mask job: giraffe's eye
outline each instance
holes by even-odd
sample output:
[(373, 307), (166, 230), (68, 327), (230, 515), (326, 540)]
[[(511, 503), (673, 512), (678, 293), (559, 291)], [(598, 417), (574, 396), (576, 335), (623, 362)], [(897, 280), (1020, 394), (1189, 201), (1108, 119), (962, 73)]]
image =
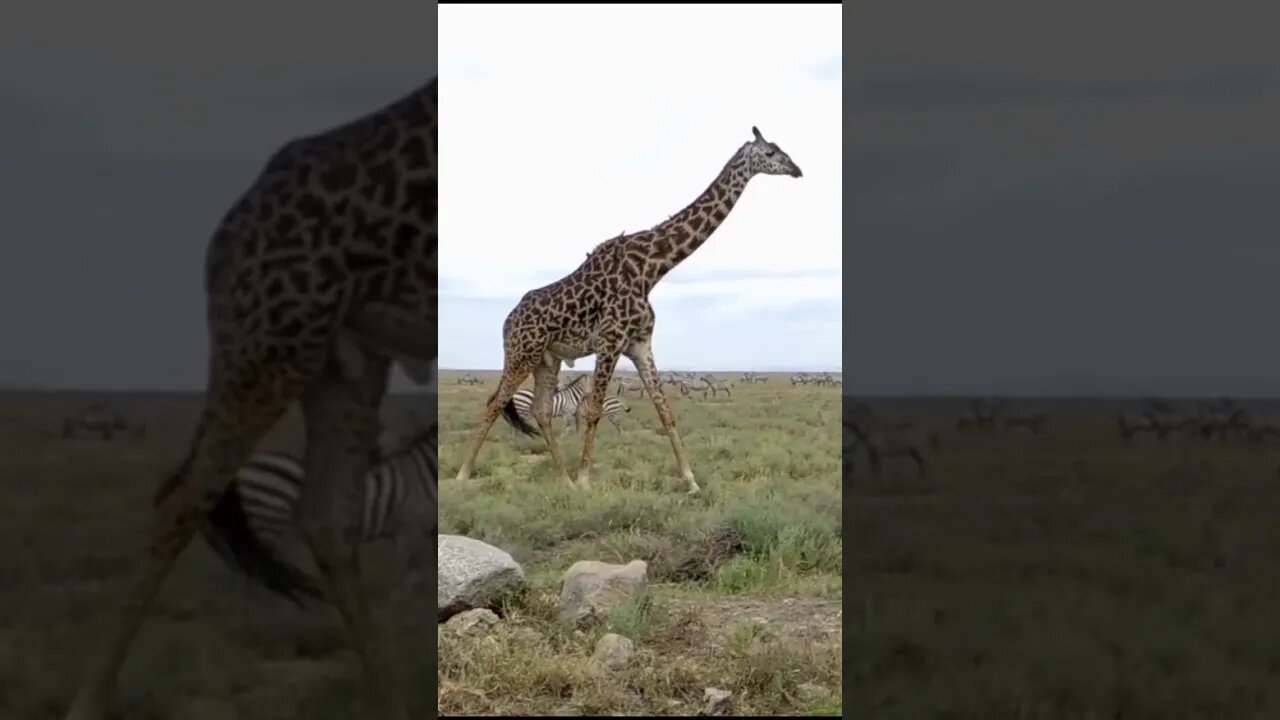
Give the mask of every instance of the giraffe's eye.
[(765, 152), (766, 157), (772, 157), (775, 153), (773, 150), (769, 150)]

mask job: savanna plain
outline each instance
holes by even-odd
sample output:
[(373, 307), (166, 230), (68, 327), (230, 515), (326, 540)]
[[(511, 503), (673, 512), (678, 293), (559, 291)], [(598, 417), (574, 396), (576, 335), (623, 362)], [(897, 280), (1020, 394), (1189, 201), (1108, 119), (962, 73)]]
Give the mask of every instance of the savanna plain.
[[(526, 585), (499, 606), (500, 621), (481, 636), (448, 633), (436, 621), (431, 548), (371, 546), (362, 555), (367, 577), (392, 624), (396, 670), (414, 718), (442, 714), (694, 714), (704, 710), (707, 687), (731, 693), (722, 713), (840, 714), (842, 682), (839, 389), (792, 385), (784, 375), (759, 383), (735, 383), (712, 399), (667, 388), (703, 494), (686, 497), (667, 441), (648, 397), (623, 396), (632, 411), (600, 426), (592, 490), (583, 493), (554, 475), (542, 441), (517, 434), (501, 420), (494, 426), (470, 481), (454, 483), (464, 444), (497, 377), (477, 372), (484, 385), (460, 385), (454, 372), (440, 376), (441, 532), (465, 535), (508, 551), (525, 569)], [(150, 527), (152, 492), (182, 459), (199, 410), (200, 395), (44, 392), (0, 394), (0, 710), (0, 718), (57, 717), (70, 698), (89, 643), (97, 636), (104, 593), (116, 588)], [(123, 670), (111, 713), (113, 720), (335, 719), (367, 716), (370, 707), (364, 681), (335, 610), (326, 606), (296, 607), (248, 583), (196, 538), (167, 580)], [(648, 562), (649, 592), (587, 631), (565, 628), (555, 618), (556, 593), (564, 570), (579, 559)], [(405, 434), (437, 415), (435, 395), (392, 395), (383, 416), (391, 436)], [(602, 672), (590, 659), (596, 638), (610, 631), (632, 639), (636, 655), (624, 672)], [(302, 423), (294, 412), (267, 438), (261, 449), (301, 451)], [(110, 437), (77, 426), (64, 438), (66, 419), (112, 416)], [(581, 436), (572, 432), (562, 441), (567, 463), (576, 468)], [(314, 573), (304, 551), (295, 558)]]
[[(868, 399), (846, 402), (844, 418), (862, 417), (867, 443), (884, 451), (880, 475), (873, 472), (865, 445), (846, 427), (845, 503), (853, 524), (845, 578), (851, 617), (845, 618), (850, 650), (847, 716), (888, 720), (915, 718), (1160, 719), (1280, 717), (1280, 525), (1280, 447), (1275, 421), (1280, 405), (1272, 401), (1241, 401), (1230, 412), (1153, 411), (1134, 400), (1031, 400), (1011, 402), (1004, 409), (1024, 422), (977, 422), (966, 399)], [(1188, 399), (1149, 404), (1204, 408), (1207, 402)], [(910, 458), (907, 445), (919, 448), (926, 472)]]
[[(97, 636), (105, 593), (114, 593), (144, 541), (151, 517), (151, 497), (163, 477), (177, 468), (193, 431), (203, 395), (96, 393), (11, 392), (0, 394), (0, 718), (22, 720), (60, 717), (70, 700), (88, 649)], [(370, 708), (365, 682), (336, 611), (325, 604), (299, 608), (256, 587), (231, 570), (198, 536), (179, 558), (124, 665), (110, 717), (114, 720), (344, 720), (369, 716)], [(368, 581), (392, 618), (397, 669), (412, 717), (430, 717), (436, 702), (431, 691), (436, 645), (430, 630), (435, 602), (430, 547), (395, 551), (379, 544), (362, 553)], [(397, 395), (386, 401), (385, 424), (404, 432), (434, 415), (434, 395)], [(262, 450), (302, 450), (302, 421), (294, 412), (263, 442)], [(63, 438), (65, 419), (111, 419), (110, 437), (77, 426)], [(303, 551), (295, 556), (308, 572), (315, 573)]]
[[(520, 435), (499, 419), (479, 456), (475, 475), (462, 483), (454, 480), (468, 438), (497, 382), (496, 373), (440, 373), (441, 533), (464, 535), (503, 549), (524, 567), (527, 584), (502, 602), (499, 622), (482, 634), (462, 634), (439, 627), (440, 714), (695, 714), (705, 711), (708, 687), (731, 693), (720, 711), (741, 714), (840, 714), (842, 684), (840, 398), (838, 387), (791, 383), (787, 375), (763, 375), (764, 381), (745, 382), (739, 373), (717, 373), (719, 391), (682, 393), (674, 382), (664, 386), (703, 493), (695, 498), (685, 494), (669, 444), (649, 398), (625, 389), (621, 397), (631, 411), (618, 414), (620, 428), (600, 422), (590, 491), (574, 488), (555, 472), (542, 440)], [(624, 564), (637, 558), (648, 564), (648, 589), (641, 599), (616, 608), (599, 624), (584, 630), (558, 622), (555, 603), (564, 572), (577, 560)], [(603, 670), (591, 658), (598, 639), (609, 632), (631, 639), (635, 655), (624, 670)], [(568, 466), (576, 471), (582, 436), (570, 431), (560, 443)], [(614, 382), (607, 395), (619, 395)]]

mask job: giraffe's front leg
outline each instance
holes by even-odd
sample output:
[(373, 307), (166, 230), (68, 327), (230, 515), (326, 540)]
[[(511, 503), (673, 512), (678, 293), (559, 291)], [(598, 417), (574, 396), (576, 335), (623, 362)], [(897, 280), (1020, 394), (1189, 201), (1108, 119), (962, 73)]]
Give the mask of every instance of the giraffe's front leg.
[(648, 392), (669, 439), (678, 465), (683, 478), (686, 482), (689, 494), (694, 495), (699, 494), (700, 490), (686, 456), (685, 450), (676, 428), (674, 414), (666, 400), (660, 385), (658, 374), (652, 353), (651, 341), (647, 340), (636, 343), (628, 350), (627, 356), (637, 369), (645, 388)]

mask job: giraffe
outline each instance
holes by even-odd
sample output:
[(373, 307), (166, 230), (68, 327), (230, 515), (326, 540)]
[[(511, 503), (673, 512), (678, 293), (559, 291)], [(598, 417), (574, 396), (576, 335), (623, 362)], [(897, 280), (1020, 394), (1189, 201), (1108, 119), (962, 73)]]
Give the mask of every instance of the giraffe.
[(437, 228), (437, 83), (434, 78), (390, 104), (343, 125), (284, 143), (215, 227), (204, 258), (210, 352), (206, 399), (184, 460), (160, 485), (153, 499), (155, 522), (107, 620), (101, 640), (92, 649), (65, 720), (103, 720), (111, 688), (160, 586), (197, 529), (227, 542), (244, 568), (281, 581), (272, 589), (305, 591), (277, 565), (213, 512), (238, 470), (293, 402), (300, 402), (306, 426), (305, 471), (308, 485), (301, 501), (299, 523), (318, 565), (326, 596), (335, 607), (358, 654), (373, 699), (387, 720), (403, 720), (408, 716), (391, 672), (387, 639), (360, 582), (356, 545), (358, 476), (368, 469), (379, 430), (378, 411), (386, 391), (390, 364), (395, 361), (419, 385), (434, 379), (436, 358)]
[(561, 363), (594, 354), (596, 361), (592, 390), (583, 407), (583, 448), (576, 483), (579, 488), (589, 488), (594, 441), (604, 396), (620, 355), (633, 362), (661, 420), (689, 494), (700, 492), (675, 425), (673, 413), (662, 392), (652, 350), (655, 314), (647, 296), (663, 277), (698, 249), (727, 217), (752, 177), (758, 174), (802, 176), (800, 168), (774, 143), (766, 140), (755, 126), (751, 128), (755, 138), (739, 147), (713, 181), (692, 203), (653, 228), (609, 239), (592, 250), (578, 268), (554, 283), (527, 292), (507, 317), (503, 325), (504, 367), (500, 382), (486, 404), (479, 426), (473, 431), (456, 480), (466, 480), (473, 473), (475, 460), (491, 427), (522, 382), (532, 373), (535, 384), (534, 415), (558, 472), (573, 484), (551, 430), (548, 410)]

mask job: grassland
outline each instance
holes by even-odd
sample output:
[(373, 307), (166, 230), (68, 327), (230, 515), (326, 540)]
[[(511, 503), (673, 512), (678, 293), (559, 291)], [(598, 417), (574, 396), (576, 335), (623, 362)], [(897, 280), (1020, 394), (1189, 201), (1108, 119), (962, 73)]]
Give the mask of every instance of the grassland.
[[(512, 600), (502, 624), (484, 640), (443, 639), (438, 669), (431, 580), (396, 586), (403, 559), (377, 550), (365, 555), (372, 582), (389, 596), (398, 672), (414, 718), (449, 712), (693, 712), (706, 685), (745, 693), (737, 711), (836, 712), (840, 689), (840, 535), (836, 391), (793, 390), (784, 380), (744, 389), (731, 401), (675, 400), (705, 498), (683, 498), (666, 442), (648, 401), (634, 400), (621, 435), (602, 425), (592, 494), (573, 493), (551, 474), (537, 444), (498, 425), (481, 455), (477, 476), (465, 486), (452, 484), (462, 441), (488, 390), (458, 386), (446, 372), (440, 401), (443, 483), (442, 531), (462, 533), (502, 546), (526, 564), (530, 589)], [(48, 393), (0, 393), (0, 714), (0, 718), (54, 718), (69, 700), (88, 643), (97, 632), (104, 592), (116, 586), (147, 530), (151, 492), (181, 458), (195, 422), (199, 396)], [(329, 607), (300, 610), (245, 584), (198, 540), (182, 555), (125, 665), (111, 718), (133, 720), (347, 720), (368, 715), (365, 685), (336, 615)], [(652, 603), (612, 617), (609, 627), (636, 640), (634, 669), (618, 676), (598, 677), (584, 663), (594, 637), (562, 633), (550, 621), (549, 601), (562, 570), (577, 559), (626, 560), (644, 557), (655, 584)], [(149, 427), (145, 438), (60, 438), (63, 417), (100, 401)], [(386, 423), (405, 427), (407, 411), (430, 417), (430, 396), (394, 396), (387, 401)], [(265, 442), (266, 448), (298, 450), (301, 444), (300, 421), (292, 415)], [(725, 536), (724, 527), (742, 535), (742, 551), (712, 558), (708, 539)], [(715, 572), (696, 580), (671, 581), (692, 559), (714, 560)], [(826, 698), (800, 691), (805, 682), (827, 686)], [(578, 437), (570, 435), (565, 452), (576, 463)], [(432, 698), (433, 670), (442, 688)]]
[[(116, 586), (128, 567), (130, 554), (141, 547), (150, 515), (150, 497), (161, 477), (179, 462), (197, 417), (199, 396), (47, 393), (4, 393), (0, 403), (0, 718), (19, 720), (57, 718), (70, 699), (85, 651), (98, 629), (103, 592)], [(181, 556), (123, 669), (112, 720), (349, 720), (368, 716), (364, 681), (335, 612), (325, 606), (301, 610), (247, 585), (198, 540)], [(426, 717), (436, 708), (429, 678), (435, 664), (432, 582), (410, 584), (392, 597), (398, 667), (414, 717)], [(149, 424), (145, 439), (60, 438), (63, 415), (80, 411), (98, 401)], [(384, 598), (401, 560), (387, 552), (369, 552), (370, 577)], [(300, 449), (300, 421), (291, 415), (265, 443), (273, 449)], [(388, 402), (387, 422), (403, 422), (407, 406), (423, 414), (424, 399), (398, 396)]]
[[(926, 455), (930, 474), (920, 479), (909, 462), (890, 463), (881, 478), (872, 477), (860, 461), (844, 497), (854, 525), (846, 581), (854, 614), (847, 623), (851, 652), (848, 716), (884, 720), (931, 718), (1143, 719), (1280, 717), (1280, 544), (1279, 449), (1274, 443), (1160, 441), (1148, 436), (1124, 444), (1116, 429), (1115, 414), (1124, 403), (1049, 401), (1024, 403), (1053, 413), (1040, 437), (1022, 431), (960, 434), (952, 423), (965, 411), (963, 401), (885, 401), (871, 403), (882, 415), (940, 428), (940, 450)], [(1274, 403), (1254, 403), (1251, 408), (1274, 414)]]
[[(672, 388), (679, 425), (704, 494), (699, 498), (685, 497), (669, 445), (649, 401), (631, 396), (620, 434), (605, 422), (600, 426), (591, 492), (576, 491), (554, 473), (542, 442), (517, 435), (499, 420), (479, 457), (476, 476), (462, 483), (453, 482), (466, 438), (497, 378), (481, 373), (485, 386), (459, 386), (456, 373), (442, 373), (440, 388), (441, 531), (478, 538), (509, 551), (525, 567), (528, 589), (509, 599), (498, 627), (477, 637), (440, 633), (440, 713), (445, 714), (690, 714), (701, 710), (704, 688), (714, 687), (734, 692), (733, 713), (839, 714), (841, 690), (841, 556), (839, 396), (837, 388), (793, 388), (784, 378), (734, 387), (732, 399), (683, 398)], [(648, 561), (651, 586), (647, 604), (620, 609), (604, 626), (584, 633), (562, 629), (554, 621), (554, 599), (563, 573), (574, 561), (587, 559), (624, 563), (636, 557)], [(599, 672), (589, 660), (597, 637), (610, 630), (633, 639), (637, 652), (628, 670)], [(571, 434), (562, 445), (571, 468), (576, 468), (581, 437)]]

